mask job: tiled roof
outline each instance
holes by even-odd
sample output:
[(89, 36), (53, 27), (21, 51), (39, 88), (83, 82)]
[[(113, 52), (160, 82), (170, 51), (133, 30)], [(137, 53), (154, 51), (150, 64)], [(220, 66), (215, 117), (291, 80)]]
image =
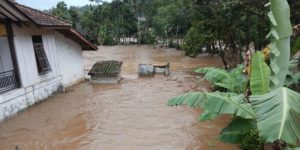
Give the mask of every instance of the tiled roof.
[(70, 28), (71, 29), (57, 29), (57, 31), (69, 38), (75, 41), (79, 44), (80, 44), (83, 50), (96, 50), (99, 48), (93, 44), (83, 37), (79, 32), (74, 29)]
[(50, 27), (65, 35), (66, 37), (71, 39), (80, 44), (83, 50), (95, 50), (99, 49), (92, 43), (83, 37), (79, 32), (74, 29), (71, 28), (71, 22), (68, 21), (58, 17), (39, 10), (28, 7), (29, 6), (22, 5), (10, 0), (7, 0), (8, 3), (26, 17), (32, 22), (39, 27)]
[(37, 25), (40, 26), (44, 26), (65, 27), (71, 27), (71, 23), (68, 21), (55, 16), (39, 10), (31, 8), (27, 6), (19, 4), (15, 2), (10, 1), (11, 4), (20, 10), (21, 13), (26, 16), (33, 22)]
[(121, 69), (123, 62), (117, 61), (113, 61), (113, 60), (111, 61), (100, 61), (94, 64), (92, 68), (89, 72), (89, 75), (101, 77), (118, 77), (121, 71)]

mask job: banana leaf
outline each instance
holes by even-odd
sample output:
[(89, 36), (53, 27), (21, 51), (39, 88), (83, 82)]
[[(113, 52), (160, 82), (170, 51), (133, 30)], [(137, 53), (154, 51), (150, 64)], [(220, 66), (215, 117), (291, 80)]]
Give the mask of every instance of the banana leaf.
[(250, 119), (236, 118), (231, 122), (230, 122), (228, 126), (223, 129), (222, 130), (219, 137), (219, 140), (226, 143), (235, 144), (239, 144), (241, 143), (243, 138), (248, 131), (253, 128), (257, 128), (254, 126), (256, 126), (254, 120)]
[[(250, 119), (255, 118), (255, 114), (253, 108), (252, 110), (251, 104), (245, 102), (245, 96), (242, 94), (239, 95), (234, 93), (221, 93), (217, 92), (213, 93), (206, 93), (196, 92), (194, 93), (190, 93), (179, 96), (169, 100), (168, 105), (170, 106), (187, 105), (193, 108), (195, 108), (195, 107), (204, 109), (207, 112), (217, 115), (228, 114), (236, 116), (247, 119)], [(203, 119), (206, 120), (210, 120), (208, 119)]]
[(267, 93), (269, 90), (270, 83), (270, 79), (269, 77), (271, 73), (269, 66), (265, 63), (265, 61), (264, 56), (262, 52), (256, 52), (253, 57), (252, 59), (251, 68), (250, 87), (251, 91), (253, 95), (261, 95)]
[(258, 129), (262, 137), (268, 142), (273, 142), (277, 140), (281, 140), (286, 142), (290, 145), (296, 145), (296, 143), (300, 137), (300, 127), (299, 129), (300, 121), (300, 94), (294, 91), (284, 87), (282, 87), (264, 95), (255, 96), (251, 96), (250, 99), (256, 114), (257, 124)]

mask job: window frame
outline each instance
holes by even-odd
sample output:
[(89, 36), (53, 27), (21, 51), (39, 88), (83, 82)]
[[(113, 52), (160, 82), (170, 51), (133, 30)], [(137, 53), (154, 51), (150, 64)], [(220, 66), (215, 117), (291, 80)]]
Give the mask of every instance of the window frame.
[(52, 71), (51, 66), (48, 59), (46, 52), (44, 48), (43, 40), (42, 35), (32, 35), (32, 39), (33, 47), (35, 55), (36, 62), (38, 74), (40, 75), (44, 75), (47, 74)]
[[(10, 80), (14, 82), (16, 82), (15, 83), (14, 87), (3, 90), (0, 91), (0, 94), (16, 89), (21, 88), (22, 86), (20, 75), (20, 71), (19, 66), (17, 62), (18, 62), (15, 45), (14, 42), (14, 34), (12, 26), (12, 22), (6, 19), (0, 19), (0, 23), (5, 25), (6, 29), (6, 35), (8, 39), (9, 47), (13, 64), (13, 70), (9, 71), (11, 74), (11, 76)], [(12, 78), (12, 76), (13, 76), (15, 77)]]

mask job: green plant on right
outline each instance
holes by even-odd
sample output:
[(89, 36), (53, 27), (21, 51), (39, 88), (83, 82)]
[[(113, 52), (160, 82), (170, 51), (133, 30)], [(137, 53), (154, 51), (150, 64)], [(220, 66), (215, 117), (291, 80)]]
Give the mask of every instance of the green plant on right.
[[(226, 92), (195, 92), (182, 95), (174, 98), (169, 101), (169, 106), (187, 105), (193, 108), (201, 108), (205, 111), (199, 117), (200, 121), (210, 120), (224, 114), (231, 115), (233, 119), (228, 126), (223, 129), (220, 135), (219, 139), (224, 142), (235, 144), (249, 145), (252, 142), (247, 142), (246, 136), (249, 130), (257, 130), (259, 133), (259, 138), (266, 143), (273, 143), (275, 149), (290, 148), (296, 147), (298, 139), (300, 141), (300, 94), (286, 87), (287, 76), (291, 73), (289, 68), (290, 64), (290, 38), (292, 31), (290, 21), (289, 6), (286, 0), (272, 0), (265, 6), (270, 6), (271, 10), (268, 15), (271, 21), (272, 27), (268, 36), (271, 40), (268, 48), (271, 52), (269, 56), (270, 64), (266, 64), (264, 52), (256, 52), (252, 57), (250, 72), (248, 76), (244, 76), (241, 71), (231, 74), (232, 71), (228, 71), (216, 68), (209, 68), (197, 70), (198, 72), (207, 74), (204, 77), (215, 85), (226, 89)], [(246, 80), (240, 84), (237, 80), (242, 78)], [(250, 82), (245, 89), (243, 85)], [(239, 70), (237, 68), (233, 70)], [(254, 143), (260, 143), (254, 141)], [(279, 145), (274, 143), (279, 143)]]

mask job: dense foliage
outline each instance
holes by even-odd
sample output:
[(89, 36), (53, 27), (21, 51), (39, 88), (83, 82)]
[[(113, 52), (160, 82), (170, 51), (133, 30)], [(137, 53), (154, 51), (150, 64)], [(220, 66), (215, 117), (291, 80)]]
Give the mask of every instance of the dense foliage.
[(222, 87), (225, 91), (203, 92), (195, 92), (182, 95), (174, 98), (169, 101), (169, 106), (187, 105), (194, 108), (201, 108), (205, 111), (200, 116), (201, 121), (211, 120), (218, 116), (226, 114), (233, 117), (232, 121), (222, 131), (219, 138), (221, 141), (234, 144), (241, 144), (241, 149), (261, 149), (261, 143), (272, 143), (274, 150), (282, 150), (296, 147), (297, 143), (300, 139), (300, 130), (299, 126), (300, 120), (300, 93), (299, 93), (287, 87), (299, 81), (299, 72), (294, 72), (293, 67), (298, 65), (298, 61), (294, 59), (290, 61), (290, 54), (291, 50), (290, 43), (290, 38), (292, 34), (292, 29), (290, 19), (290, 8), (287, 0), (272, 0), (264, 6), (271, 8), (267, 14), (271, 24), (271, 29), (268, 36), (270, 43), (262, 52), (260, 51), (251, 54), (251, 59), (247, 60), (250, 65), (244, 66), (240, 66), (230, 71), (217, 68), (208, 68), (195, 70), (196, 72), (205, 74), (204, 78), (211, 82), (215, 86)]
[(67, 5), (63, 2), (59, 2), (56, 7), (50, 10), (53, 14), (73, 22), (73, 26), (78, 30), (88, 39), (95, 43), (107, 45), (113, 45), (120, 42), (121, 37), (129, 37), (137, 34), (137, 19), (131, 6), (127, 3), (120, 1), (113, 1), (110, 3), (105, 2), (98, 5), (87, 5), (79, 8), (77, 7), (71, 7), (68, 9)]
[(193, 3), (193, 8), (195, 16), (193, 20), (193, 24), (185, 38), (186, 43), (183, 47), (187, 55), (193, 54), (193, 56), (203, 52), (202, 48), (206, 48), (206, 52), (217, 54), (222, 57), (225, 67), (229, 66), (234, 66), (242, 61), (242, 52), (244, 52), (253, 49), (261, 49), (266, 43), (265, 35), (267, 34), (269, 25), (267, 21), (266, 13), (267, 13), (263, 6), (265, 4), (266, 0), (254, 2), (251, 0), (226, 0), (219, 0), (207, 1), (197, 1)]
[[(267, 15), (268, 11), (264, 7), (268, 0), (171, 0), (113, 0), (110, 2), (99, 0), (89, 0), (92, 4), (81, 7), (69, 7), (63, 2), (59, 2), (57, 6), (49, 11), (54, 14), (72, 22), (74, 27), (78, 30), (88, 39), (97, 44), (111, 45), (127, 43), (150, 44), (159, 44), (162, 46), (169, 46), (184, 50), (187, 56), (195, 57), (199, 54), (204, 53), (216, 54), (222, 58), (225, 69), (233, 68), (243, 61), (243, 54), (249, 50), (260, 50), (268, 44), (265, 35), (267, 34), (269, 25)], [(294, 24), (300, 23), (300, 9), (300, 2), (296, 0), (288, 0), (291, 7), (291, 22)]]

